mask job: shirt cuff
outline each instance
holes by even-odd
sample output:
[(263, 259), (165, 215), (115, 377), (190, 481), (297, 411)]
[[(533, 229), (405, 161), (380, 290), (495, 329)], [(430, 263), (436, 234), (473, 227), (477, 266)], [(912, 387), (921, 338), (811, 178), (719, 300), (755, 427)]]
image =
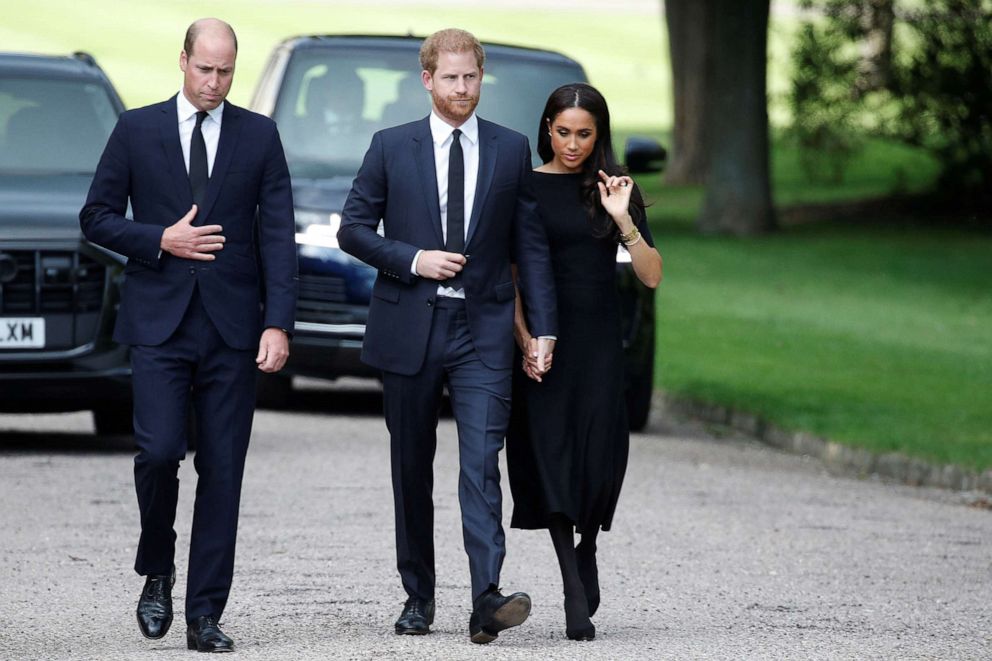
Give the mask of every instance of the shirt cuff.
[(551, 335), (543, 335), (538, 337), (539, 340), (543, 339), (548, 340), (557, 341), (557, 336)]
[(419, 257), (423, 251), (418, 249), (412, 261), (410, 270), (412, 274), (416, 276), (419, 275), (417, 271), (417, 266)]

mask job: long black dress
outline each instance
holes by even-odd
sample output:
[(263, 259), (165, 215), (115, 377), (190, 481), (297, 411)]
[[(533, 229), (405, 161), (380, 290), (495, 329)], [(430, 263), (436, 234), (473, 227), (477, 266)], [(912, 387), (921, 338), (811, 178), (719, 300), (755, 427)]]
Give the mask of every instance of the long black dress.
[[(582, 174), (533, 173), (542, 222), (549, 239), (556, 287), (559, 329), (552, 368), (539, 384), (525, 376), (518, 359), (514, 368), (511, 419), (507, 436), (507, 460), (514, 507), (511, 524), (515, 528), (547, 528), (550, 514), (562, 513), (582, 532), (610, 528), (626, 468), (629, 438), (624, 396), (624, 371), (619, 301), (616, 285), (617, 240), (597, 237), (580, 197)], [(637, 225), (646, 243), (654, 244), (643, 220)]]

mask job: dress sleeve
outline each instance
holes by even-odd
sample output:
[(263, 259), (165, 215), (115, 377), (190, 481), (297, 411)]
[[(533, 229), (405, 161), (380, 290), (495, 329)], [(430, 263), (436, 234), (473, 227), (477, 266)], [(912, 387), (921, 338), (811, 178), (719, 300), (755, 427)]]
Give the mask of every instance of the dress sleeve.
[[(646, 211), (644, 208), (644, 198), (637, 184), (635, 182), (631, 195), (631, 215), (635, 220), (635, 224), (645, 242), (652, 247), (656, 247), (648, 225)], [(641, 207), (640, 213), (636, 213), (640, 210), (635, 208), (635, 201)]]

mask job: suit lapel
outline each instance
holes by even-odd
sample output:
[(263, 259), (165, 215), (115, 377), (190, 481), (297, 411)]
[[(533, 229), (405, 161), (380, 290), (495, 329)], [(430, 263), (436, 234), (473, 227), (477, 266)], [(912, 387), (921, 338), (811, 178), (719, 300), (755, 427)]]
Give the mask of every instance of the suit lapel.
[(178, 113), (175, 95), (170, 99), (159, 105), (162, 115), (160, 130), (162, 145), (165, 155), (168, 171), (182, 203), (183, 213), (192, 206), (192, 195), (182, 151), (178, 127)]
[(425, 118), (418, 127), (418, 131), (413, 137), (415, 157), (423, 195), (432, 227), (438, 240), (438, 245), (444, 247), (444, 242), (441, 221), (433, 140), (430, 128), (429, 119)]
[(231, 162), (241, 128), (241, 110), (229, 102), (225, 102), (221, 125), (221, 132), (213, 166), (208, 183), (202, 210), (197, 213), (197, 224), (204, 224), (216, 200)]
[(495, 134), (489, 130), (488, 124), (480, 119), (479, 124), (479, 165), (476, 188), (466, 242), (466, 250), (477, 230), (483, 209), (493, 182), (498, 151), (498, 141)]

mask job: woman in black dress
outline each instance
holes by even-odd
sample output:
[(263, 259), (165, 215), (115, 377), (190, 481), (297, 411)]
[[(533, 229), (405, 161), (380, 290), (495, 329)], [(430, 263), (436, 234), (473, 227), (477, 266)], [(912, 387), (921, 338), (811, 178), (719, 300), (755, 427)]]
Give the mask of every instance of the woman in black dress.
[[(537, 150), (545, 164), (535, 170), (533, 181), (543, 225), (548, 237), (555, 277), (560, 334), (554, 350), (554, 370), (546, 359), (543, 372), (537, 361), (537, 339), (530, 335), (518, 296), (514, 335), (522, 354), (521, 368), (514, 373), (512, 415), (506, 443), (509, 474), (514, 503), (512, 527), (549, 530), (562, 572), (567, 636), (574, 640), (592, 640), (596, 631), (590, 619), (600, 604), (595, 540), (600, 529), (609, 530), (626, 468), (629, 438), (625, 407), (621, 322), (616, 282), (616, 258), (618, 242), (629, 252), (636, 275), (647, 286), (655, 288), (661, 280), (662, 262), (646, 225), (643, 200), (613, 154), (608, 110), (604, 98), (590, 85), (572, 84), (557, 88), (549, 98), (541, 122)], [(582, 534), (576, 547), (574, 533)]]

